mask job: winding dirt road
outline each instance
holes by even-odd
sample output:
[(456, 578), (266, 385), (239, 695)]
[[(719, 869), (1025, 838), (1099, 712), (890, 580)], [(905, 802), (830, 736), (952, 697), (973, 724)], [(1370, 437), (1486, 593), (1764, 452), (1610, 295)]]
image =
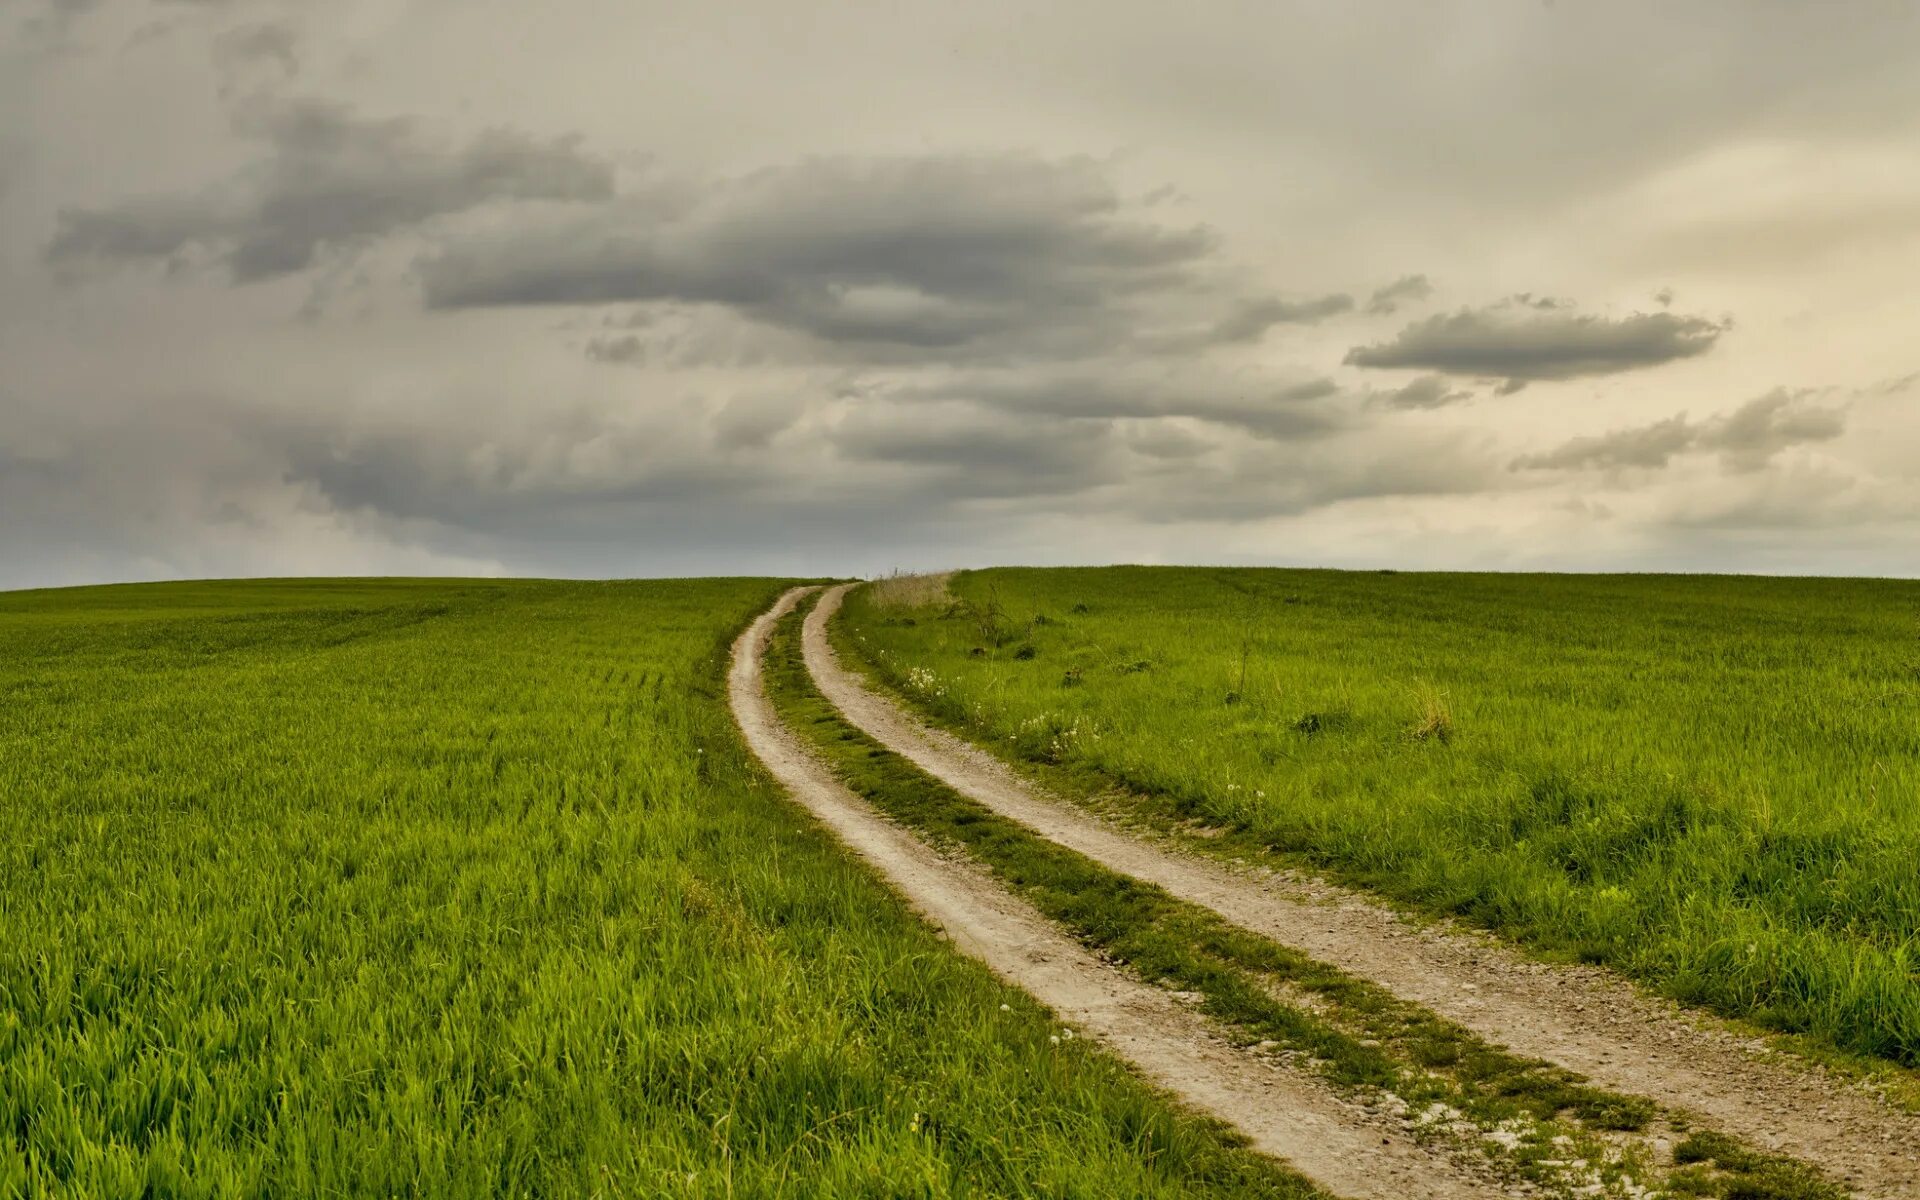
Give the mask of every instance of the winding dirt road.
[(1451, 1200), (1502, 1194), (1498, 1186), (1476, 1181), (1469, 1168), (1416, 1146), (1398, 1130), (1255, 1052), (1232, 1048), (1175, 997), (1104, 964), (1027, 905), (969, 866), (942, 856), (904, 829), (882, 818), (808, 754), (779, 721), (763, 689), (761, 663), (771, 629), (811, 588), (792, 589), (737, 640), (728, 680), (730, 704), (749, 747), (781, 785), (964, 951), (1135, 1066), (1146, 1078), (1191, 1106), (1225, 1121), (1247, 1135), (1256, 1149), (1284, 1160), (1331, 1191), (1360, 1200)]
[(1555, 1062), (1615, 1091), (1648, 1097), (1758, 1146), (1792, 1155), (1824, 1170), (1860, 1197), (1883, 1200), (1920, 1198), (1920, 1120), (1823, 1070), (1778, 1054), (1665, 1000), (1650, 997), (1605, 971), (1535, 963), (1486, 936), (1458, 929), (1415, 925), (1361, 894), (1289, 873), (1239, 870), (1181, 850), (1150, 834), (1118, 827), (1039, 790), (988, 752), (913, 718), (839, 663), (826, 630), (850, 584), (829, 589), (804, 624), (804, 658), (818, 688), (848, 720), (878, 742), (971, 799), (1116, 871), (1149, 882), (1245, 928), (1374, 982), (1522, 1055)]

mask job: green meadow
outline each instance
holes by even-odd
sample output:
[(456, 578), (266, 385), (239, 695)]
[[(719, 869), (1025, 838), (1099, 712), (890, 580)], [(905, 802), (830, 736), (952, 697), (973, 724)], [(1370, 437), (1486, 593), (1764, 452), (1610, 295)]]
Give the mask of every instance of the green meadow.
[(923, 712), (1160, 822), (1203, 827), (1330, 871), (1425, 910), (1461, 916), (1550, 954), (1609, 964), (1684, 1000), (1905, 1066), (1920, 1065), (1920, 582), (1691, 576), (1548, 576), (1165, 568), (963, 571), (942, 592), (909, 580), (856, 590), (841, 621), (840, 641)]
[(1302, 1197), (1311, 1191), (1206, 1122), (1181, 1114), (1083, 1042), (1057, 1041), (1045, 1012), (951, 951), (752, 769), (728, 718), (721, 681), (732, 636), (781, 589), (771, 580), (591, 584), (526, 581), (300, 581), (139, 586), (0, 594), (0, 1196), (1245, 1196)]

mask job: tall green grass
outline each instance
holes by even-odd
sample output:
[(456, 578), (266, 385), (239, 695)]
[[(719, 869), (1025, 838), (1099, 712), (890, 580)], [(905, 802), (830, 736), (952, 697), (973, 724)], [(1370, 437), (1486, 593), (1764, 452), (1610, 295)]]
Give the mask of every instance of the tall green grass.
[(1307, 1190), (1207, 1123), (1181, 1114), (1082, 1043), (1053, 1044), (1046, 1014), (953, 953), (749, 767), (724, 709), (721, 678), (730, 636), (779, 591), (772, 581), (633, 583), (310, 581), (149, 586), (0, 595), (0, 1196), (584, 1196), (1307, 1195)]
[(1616, 966), (1684, 999), (1910, 1066), (1920, 1064), (1920, 584), (1896, 581), (1640, 576), (1445, 575), (1311, 571), (1112, 568), (961, 573), (949, 599), (917, 607), (879, 606), (857, 592), (847, 605), (848, 642), (920, 706), (1017, 756), (1063, 765), (1150, 795), (1171, 814), (1246, 831), (1268, 844), (1425, 907), (1474, 919), (1536, 946)]

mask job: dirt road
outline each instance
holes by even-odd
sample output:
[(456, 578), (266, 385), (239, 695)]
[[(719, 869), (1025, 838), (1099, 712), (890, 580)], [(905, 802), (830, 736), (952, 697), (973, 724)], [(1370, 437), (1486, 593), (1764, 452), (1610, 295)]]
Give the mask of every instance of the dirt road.
[(1648, 1097), (1756, 1146), (1800, 1157), (1873, 1200), (1920, 1197), (1920, 1120), (1892, 1108), (1867, 1091), (1636, 989), (1606, 971), (1535, 963), (1488, 937), (1459, 929), (1413, 925), (1383, 905), (1355, 892), (1289, 873), (1245, 871), (1190, 853), (1141, 831), (1120, 828), (1040, 790), (989, 753), (915, 719), (839, 663), (825, 631), (846, 589), (830, 589), (806, 620), (805, 660), (818, 688), (852, 724), (958, 792), (1113, 870), (1157, 885), (1178, 898), (1209, 908), (1229, 921), (1387, 988), (1519, 1054), (1558, 1063), (1613, 1091)]
[(879, 816), (812, 758), (780, 723), (764, 692), (760, 665), (771, 627), (812, 588), (791, 590), (740, 637), (734, 648), (729, 676), (729, 700), (748, 745), (773, 776), (830, 831), (864, 859), (929, 921), (947, 932), (957, 947), (982, 961), (998, 976), (1038, 998), (1063, 1019), (1135, 1066), (1148, 1080), (1195, 1108), (1213, 1115), (1244, 1132), (1258, 1150), (1285, 1160), (1332, 1192), (1359, 1200), (1446, 1199), (1500, 1195), (1499, 1186), (1477, 1181), (1468, 1166), (1422, 1148), (1369, 1112), (1337, 1098), (1304, 1074), (1285, 1069), (1257, 1052), (1232, 1048), (1175, 997), (1111, 968), (976, 869), (940, 855), (912, 834)]

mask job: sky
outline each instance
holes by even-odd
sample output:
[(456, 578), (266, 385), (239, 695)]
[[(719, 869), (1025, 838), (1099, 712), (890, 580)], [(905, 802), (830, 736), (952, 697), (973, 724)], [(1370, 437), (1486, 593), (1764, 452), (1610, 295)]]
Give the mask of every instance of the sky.
[(1192, 562), (1423, 569), (1920, 574), (1920, 3), (1513, 0), (865, 3), (420, 0), (0, 0), (0, 589), (122, 580), (301, 574), (840, 575), (1004, 563)]

